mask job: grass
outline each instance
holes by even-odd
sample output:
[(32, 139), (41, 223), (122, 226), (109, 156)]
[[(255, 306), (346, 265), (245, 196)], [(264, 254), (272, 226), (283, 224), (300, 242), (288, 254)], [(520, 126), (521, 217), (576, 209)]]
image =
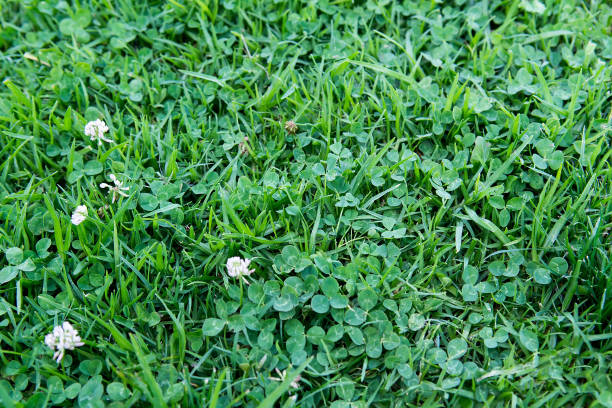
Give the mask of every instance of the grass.
[[(108, 1), (0, 1), (0, 312), (0, 405), (8, 407), (70, 406), (345, 407), (455, 406), (528, 407), (612, 407), (612, 195), (612, 7), (605, 1), (551, 0), (359, 1), (234, 0)], [(65, 320), (73, 324), (86, 344), (70, 351), (58, 365), (43, 338)], [(227, 275), (226, 262), (233, 255), (252, 260), (248, 283)], [(86, 122), (104, 119), (113, 143), (91, 141), (83, 132)], [(110, 183), (112, 173), (130, 190), (116, 201), (99, 183)], [(78, 204), (88, 207), (88, 219), (73, 226), (71, 216)]]

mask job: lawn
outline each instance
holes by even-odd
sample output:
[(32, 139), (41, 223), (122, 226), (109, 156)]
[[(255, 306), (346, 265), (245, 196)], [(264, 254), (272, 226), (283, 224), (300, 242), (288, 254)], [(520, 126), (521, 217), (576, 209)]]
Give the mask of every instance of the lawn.
[(612, 407), (612, 3), (604, 0), (150, 0), (0, 0), (0, 407), (335, 407)]

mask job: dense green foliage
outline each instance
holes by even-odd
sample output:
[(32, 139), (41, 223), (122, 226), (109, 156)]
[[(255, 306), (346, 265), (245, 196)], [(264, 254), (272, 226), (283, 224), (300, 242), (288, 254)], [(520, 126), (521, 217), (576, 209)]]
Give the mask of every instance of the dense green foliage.
[[(74, 406), (344, 407), (463, 406), (612, 406), (612, 195), (612, 5), (607, 1), (551, 0), (366, 0), (180, 0), (158, 1), (118, 0), (2, 0), (0, 8), (0, 404), (5, 407)], [(57, 364), (43, 338), (64, 320), (72, 323), (85, 342)], [(228, 276), (225, 262), (234, 255), (251, 260), (255, 272), (244, 281)], [(113, 143), (91, 141), (83, 132), (86, 122), (104, 119)], [(116, 200), (101, 185), (113, 174), (130, 190)], [(77, 205), (88, 207), (88, 218), (77, 226), (70, 221)]]

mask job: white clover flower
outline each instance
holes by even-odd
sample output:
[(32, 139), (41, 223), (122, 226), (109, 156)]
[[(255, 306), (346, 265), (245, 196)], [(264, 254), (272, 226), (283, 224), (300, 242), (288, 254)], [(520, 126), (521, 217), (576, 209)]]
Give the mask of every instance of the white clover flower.
[(248, 153), (248, 148), (247, 144), (249, 140), (248, 136), (245, 136), (242, 141), (238, 144), (238, 149), (241, 154), (245, 154)]
[(230, 277), (242, 278), (247, 285), (248, 281), (244, 278), (254, 272), (254, 269), (250, 269), (248, 268), (251, 261), (250, 259), (243, 259), (239, 257), (233, 257), (228, 259), (226, 264), (227, 272)]
[(109, 131), (109, 129), (105, 122), (99, 119), (94, 120), (96, 121), (90, 121), (85, 125), (84, 132), (86, 136), (90, 136), (90, 140), (98, 140), (98, 145), (101, 145), (103, 141), (111, 143), (112, 140), (105, 138), (104, 134)]
[(55, 351), (53, 358), (59, 364), (63, 358), (66, 350), (72, 350), (76, 347), (83, 346), (84, 344), (74, 327), (68, 322), (63, 322), (61, 326), (55, 326), (52, 332), (46, 335), (44, 342), (50, 349)]
[(81, 206), (77, 206), (72, 215), (71, 220), (72, 224), (77, 225), (78, 225), (83, 222), (86, 218), (88, 214), (88, 210), (86, 206), (84, 205), (79, 205)]
[(294, 121), (290, 120), (288, 121), (286, 121), (284, 127), (287, 132), (291, 134), (295, 134), (297, 132), (298, 128), (297, 124)]
[(108, 188), (110, 193), (111, 191), (113, 195), (112, 198), (112, 203), (114, 203), (119, 195), (125, 197), (129, 197), (124, 191), (129, 190), (129, 187), (123, 187), (123, 182), (119, 181), (113, 173), (109, 175), (110, 180), (114, 183), (114, 185), (110, 185), (106, 183), (101, 183), (99, 188)]
[[(280, 372), (278, 368), (274, 368), (277, 373), (279, 377), (270, 377), (271, 380), (282, 382), (285, 380), (286, 376), (287, 375), (286, 370), (281, 371)], [(300, 388), (299, 387), (299, 381), (301, 380), (301, 376), (297, 375), (294, 380), (290, 383), (290, 387), (296, 389)]]

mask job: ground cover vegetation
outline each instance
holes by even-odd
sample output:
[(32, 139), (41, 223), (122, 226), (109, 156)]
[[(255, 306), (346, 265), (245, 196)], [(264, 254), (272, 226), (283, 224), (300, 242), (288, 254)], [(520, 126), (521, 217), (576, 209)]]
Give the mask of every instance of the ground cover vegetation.
[(612, 5), (608, 1), (550, 0), (355, 1), (239, 0), (80, 0), (5, 0), (0, 3), (0, 404), (4, 407), (240, 407), (347, 407), (462, 406), (518, 407), (567, 406), (612, 407), (611, 351), (612, 105)]

